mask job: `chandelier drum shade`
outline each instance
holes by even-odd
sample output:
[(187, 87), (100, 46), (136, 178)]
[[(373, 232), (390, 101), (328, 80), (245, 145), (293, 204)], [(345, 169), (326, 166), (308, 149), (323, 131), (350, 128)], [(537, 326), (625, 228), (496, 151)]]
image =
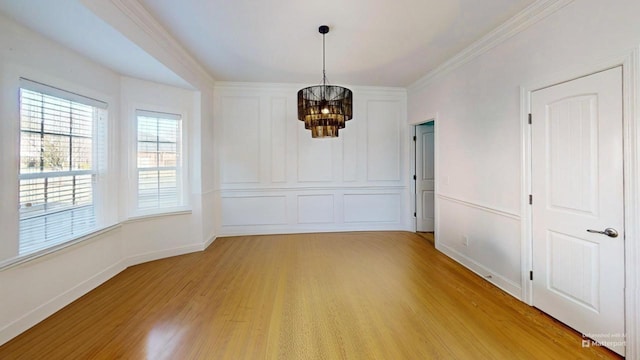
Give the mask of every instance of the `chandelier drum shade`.
[(298, 119), (305, 123), (305, 129), (311, 130), (312, 138), (334, 137), (338, 137), (339, 129), (345, 128), (345, 122), (352, 119), (353, 98), (352, 91), (344, 87), (332, 85), (327, 85), (325, 63), (325, 36), (329, 31), (329, 27), (325, 25), (319, 27), (319, 31), (323, 36), (323, 81), (322, 85), (317, 85), (304, 88), (298, 91)]

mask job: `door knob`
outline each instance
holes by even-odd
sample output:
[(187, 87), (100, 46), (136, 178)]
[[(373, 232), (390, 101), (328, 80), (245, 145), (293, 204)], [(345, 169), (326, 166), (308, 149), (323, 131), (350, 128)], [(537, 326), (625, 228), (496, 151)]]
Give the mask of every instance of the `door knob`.
[(618, 237), (618, 231), (612, 228), (607, 228), (603, 231), (588, 229), (587, 231), (591, 233), (596, 233), (606, 235), (612, 238), (614, 238)]

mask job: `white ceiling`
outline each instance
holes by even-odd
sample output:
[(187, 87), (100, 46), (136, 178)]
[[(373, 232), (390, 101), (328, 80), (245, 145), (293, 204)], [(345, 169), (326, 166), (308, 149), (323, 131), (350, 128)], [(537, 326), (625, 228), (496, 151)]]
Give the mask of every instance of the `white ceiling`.
[(327, 73), (330, 83), (406, 87), (535, 1), (529, 0), (328, 0), (319, 1), (297, 0), (180, 0), (140, 0), (143, 5), (206, 67), (217, 80), (238, 81), (316, 83), (322, 79), (322, 37), (317, 30), (319, 25), (326, 24), (332, 28), (326, 37)]
[(157, 60), (94, 14), (77, 0), (0, 0), (0, 12), (31, 29), (121, 74), (185, 88), (192, 88), (189, 84)]
[[(536, 0), (327, 0), (319, 1), (297, 0), (138, 0), (218, 80), (289, 83), (316, 83), (322, 80), (322, 38), (317, 29), (324, 23), (332, 28), (326, 39), (328, 81), (334, 84), (385, 86), (408, 86)], [(28, 27), (122, 74), (183, 87), (190, 86), (166, 67), (90, 11), (78, 0), (0, 0), (0, 11)]]

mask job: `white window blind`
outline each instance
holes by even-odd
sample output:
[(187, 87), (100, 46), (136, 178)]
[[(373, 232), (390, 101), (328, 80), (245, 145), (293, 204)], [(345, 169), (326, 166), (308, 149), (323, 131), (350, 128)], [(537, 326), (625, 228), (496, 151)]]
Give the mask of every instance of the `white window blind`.
[(182, 163), (182, 119), (180, 115), (138, 110), (136, 114), (137, 124), (137, 210), (142, 211), (152, 211), (179, 207), (184, 205), (183, 198)]
[(21, 78), (20, 101), (20, 158), (19, 181), (20, 223), (19, 255), (30, 254), (62, 243), (84, 235), (96, 229), (96, 219), (94, 203), (94, 196), (96, 169), (96, 128), (99, 118), (106, 115), (106, 104), (102, 102)]

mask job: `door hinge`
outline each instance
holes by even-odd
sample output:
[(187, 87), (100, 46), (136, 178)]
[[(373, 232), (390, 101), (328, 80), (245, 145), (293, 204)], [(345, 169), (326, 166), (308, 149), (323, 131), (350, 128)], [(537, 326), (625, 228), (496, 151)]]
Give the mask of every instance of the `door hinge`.
[(415, 217), (417, 217), (417, 213), (415, 211), (413, 215)]
[(529, 204), (532, 205), (533, 199), (532, 195), (530, 193), (529, 198)]
[(529, 273), (530, 277), (530, 280), (533, 280), (533, 271), (530, 271), (530, 275)]
[(414, 181), (415, 180), (417, 179), (417, 178), (415, 174), (413, 176)]
[(413, 139), (414, 143), (416, 141), (416, 137), (414, 134)]
[(532, 115), (530, 112), (528, 115), (528, 124), (532, 124)]

